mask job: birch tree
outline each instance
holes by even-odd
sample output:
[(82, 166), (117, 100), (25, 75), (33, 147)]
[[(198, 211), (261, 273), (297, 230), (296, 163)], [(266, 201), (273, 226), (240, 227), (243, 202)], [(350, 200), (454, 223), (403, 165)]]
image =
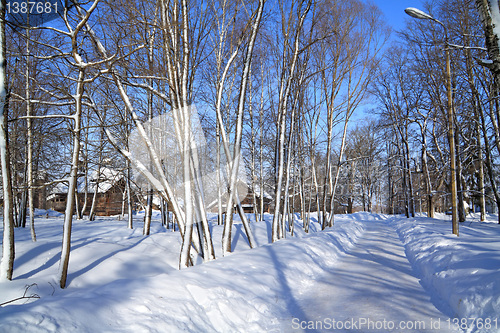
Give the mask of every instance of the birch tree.
[(70, 23), (66, 18), (65, 22), (68, 32), (64, 32), (64, 35), (70, 38), (72, 47), (71, 52), (74, 63), (78, 70), (78, 78), (76, 82), (75, 93), (73, 96), (75, 105), (75, 111), (71, 117), (74, 123), (73, 131), (73, 149), (66, 205), (61, 256), (61, 260), (59, 266), (58, 277), (61, 289), (66, 287), (67, 277), (71, 245), (71, 234), (73, 214), (75, 207), (75, 193), (77, 185), (79, 157), (81, 146), (80, 140), (81, 120), (83, 109), (83, 101), (84, 87), (86, 83), (91, 82), (89, 79), (85, 80), (85, 71), (91, 64), (84, 62), (79, 52), (77, 39), (84, 29), (91, 15), (98, 5), (99, 0), (95, 0), (91, 5), (87, 12), (81, 18), (75, 28), (71, 27)]
[[(222, 245), (224, 255), (231, 252), (232, 228), (232, 210), (233, 204), (237, 199), (235, 191), (236, 189), (236, 184), (240, 162), (241, 146), (243, 127), (243, 116), (245, 108), (247, 88), (252, 60), (254, 47), (262, 16), (264, 10), (265, 0), (259, 0), (258, 5), (254, 12), (248, 44), (244, 58), (244, 66), (241, 75), (241, 84), (239, 90), (236, 127), (234, 145), (234, 151), (230, 165), (230, 177), (228, 189), (227, 212), (228, 218), (224, 225)], [(250, 242), (252, 243), (248, 224), (244, 224)]]
[[(272, 228), (272, 241), (274, 242), (283, 237), (283, 228), (280, 228), (282, 216), (281, 207), (281, 202), (285, 165), (285, 146), (286, 124), (288, 108), (288, 100), (295, 72), (300, 51), (300, 39), (303, 26), (312, 4), (311, 1), (293, 2), (288, 8), (284, 3), (280, 3), (282, 18), (282, 27), (283, 42), (281, 58), (283, 61), (279, 93), (278, 116), (276, 142), (277, 149), (276, 170), (275, 207)], [(297, 12), (298, 19), (296, 24), (292, 23), (295, 21), (295, 11)], [(288, 197), (288, 192), (283, 194)]]
[[(325, 54), (318, 61), (318, 69), (321, 75), (327, 113), (327, 143), (326, 170), (323, 194), (323, 210), (322, 228), (331, 227), (334, 221), (333, 212), (336, 190), (340, 174), (345, 148), (348, 125), (353, 113), (366, 96), (366, 90), (369, 83), (373, 78), (381, 60), (380, 53), (383, 46), (387, 40), (389, 32), (381, 22), (380, 14), (375, 7), (367, 5), (357, 1), (342, 3), (335, 1), (331, 3), (327, 2), (329, 8), (325, 10), (325, 29), (332, 29), (334, 33), (320, 44), (320, 54)], [(341, 124), (341, 134), (340, 145), (337, 155), (335, 174), (333, 176), (332, 149), (332, 142), (336, 120)], [(326, 210), (327, 202), (331, 211), (327, 217)], [(332, 25), (327, 18), (334, 18)]]
[(14, 232), (14, 225), (12, 201), (12, 194), (9, 157), (8, 148), (8, 131), (7, 127), (8, 113), (8, 96), (6, 58), (6, 30), (5, 32), (6, 0), (0, 1), (0, 164), (2, 172), (3, 204), (4, 209), (3, 218), (3, 229), (2, 256), (0, 266), (0, 278), (11, 280), (13, 275), (13, 268), (15, 255)]
[[(231, 247), (233, 216), (233, 210), (235, 205), (240, 216), (251, 248), (255, 245), (248, 221), (241, 206), (239, 197), (243, 195), (238, 192), (236, 186), (237, 178), (233, 184), (233, 173), (238, 175), (243, 168), (240, 162), (236, 163), (237, 150), (241, 151), (242, 131), (237, 124), (242, 124), (244, 107), (246, 101), (242, 101), (242, 96), (246, 94), (247, 81), (251, 77), (250, 70), (253, 48), (259, 25), (256, 20), (262, 15), (263, 8), (259, 5), (256, 9), (252, 11), (248, 18), (241, 18), (241, 22), (247, 22), (243, 27), (238, 27), (235, 22), (237, 17), (241, 15), (242, 9), (239, 5), (224, 1), (225, 2), (212, 4), (216, 22), (213, 40), (213, 47), (215, 56), (213, 60), (215, 67), (214, 73), (210, 73), (210, 83), (213, 87), (215, 96), (211, 102), (214, 106), (216, 117), (216, 155), (218, 194), (217, 193), (218, 219), (220, 224), (222, 220), (222, 188), (226, 188), (225, 201), (226, 206), (223, 236), (223, 254), (231, 253)], [(233, 92), (238, 103), (236, 107), (234, 140), (230, 141), (230, 128), (231, 101)], [(248, 45), (243, 60), (243, 70), (239, 89), (235, 88), (235, 80), (237, 75), (238, 57), (244, 50), (245, 41)], [(221, 170), (225, 171), (227, 181), (223, 181)], [(224, 116), (223, 109), (226, 109), (227, 116), (224, 123)], [(231, 154), (230, 144), (235, 148)], [(222, 160), (226, 161), (224, 166), (220, 164)], [(224, 102), (224, 94), (226, 94), (226, 102)], [(221, 144), (224, 154), (221, 152)]]
[[(210, 260), (214, 258), (210, 232), (203, 206), (202, 190), (200, 182), (199, 166), (195, 138), (191, 131), (191, 114), (193, 110), (189, 105), (191, 94), (190, 90), (193, 78), (191, 66), (194, 60), (195, 54), (191, 58), (190, 42), (193, 32), (189, 30), (189, 12), (186, 0), (175, 4), (164, 2), (160, 2), (161, 23), (161, 30), (164, 35), (162, 42), (164, 43), (163, 55), (166, 60), (166, 73), (165, 78), (169, 88), (167, 95), (146, 84), (130, 81), (126, 81), (127, 85), (145, 89), (152, 92), (172, 106), (172, 113), (174, 128), (174, 132), (182, 161), (183, 193), (183, 210), (177, 203), (177, 198), (164, 172), (161, 161), (145, 128), (139, 119), (124, 86), (124, 80), (110, 62), (106, 62), (107, 68), (128, 112), (131, 116), (153, 162), (153, 168), (157, 176), (153, 175), (144, 164), (137, 160), (127, 151), (117, 146), (117, 142), (108, 131), (107, 136), (126, 158), (130, 160), (153, 185), (165, 199), (172, 203), (175, 215), (180, 227), (183, 239), (179, 262), (181, 267), (189, 266), (192, 262), (190, 250), (193, 239), (193, 220), (195, 216), (201, 220), (203, 228), (202, 243), (204, 251), (203, 260)], [(87, 24), (87, 29), (99, 53), (103, 59), (107, 59), (107, 50), (91, 27)], [(172, 24), (180, 19), (181, 25)], [(181, 43), (176, 43), (181, 36)], [(171, 49), (179, 52), (170, 53)], [(145, 76), (136, 76), (143, 79)]]
[(497, 85), (500, 86), (500, 6), (498, 0), (475, 0), (476, 6), (481, 17), (485, 39), (486, 47), (488, 51), (489, 60), (483, 61), (483, 59), (479, 59), (482, 64), (490, 69)]

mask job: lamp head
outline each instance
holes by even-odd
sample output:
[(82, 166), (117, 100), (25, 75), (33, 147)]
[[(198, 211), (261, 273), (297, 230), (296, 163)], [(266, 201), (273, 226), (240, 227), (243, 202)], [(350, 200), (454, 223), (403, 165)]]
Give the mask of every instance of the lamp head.
[(409, 7), (404, 10), (406, 14), (407, 14), (412, 17), (419, 19), (426, 19), (435, 20), (432, 16), (416, 8), (410, 7)]

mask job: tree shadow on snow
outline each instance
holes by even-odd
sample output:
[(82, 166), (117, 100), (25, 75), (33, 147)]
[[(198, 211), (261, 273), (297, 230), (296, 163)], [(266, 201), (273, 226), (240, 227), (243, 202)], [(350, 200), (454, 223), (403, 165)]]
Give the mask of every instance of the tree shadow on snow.
[[(291, 316), (290, 321), (290, 327), (285, 330), (288, 331), (292, 329), (292, 317), (293, 319), (297, 318), (300, 322), (309, 322), (310, 320), (305, 313), (297, 300), (294, 296), (293, 291), (290, 286), (287, 278), (284, 273), (282, 268), (286, 268), (286, 263), (281, 261), (277, 256), (275, 252), (280, 247), (272, 246), (264, 246), (268, 253), (274, 265), (279, 284), (281, 291), (278, 295), (282, 296), (286, 304), (286, 308), (289, 316)], [(320, 332), (315, 329), (311, 329), (306, 332)]]
[[(25, 279), (30, 278), (36, 274), (45, 270), (49, 268), (55, 264), (59, 262), (61, 255), (61, 251), (59, 251), (49, 259), (42, 265), (37, 268), (19, 276), (14, 278), (15, 280), (20, 279)], [(21, 258), (21, 262), (24, 264), (25, 258), (30, 259), (33, 251), (39, 252), (40, 247), (46, 251), (50, 250), (54, 248), (61, 247), (61, 243), (48, 243), (50, 244), (45, 244), (39, 247), (35, 248), (27, 253)], [(89, 244), (95, 242), (95, 239), (93, 239), (88, 241), (73, 245), (71, 246), (72, 251)]]
[(132, 244), (112, 252), (98, 259), (81, 269), (75, 272), (68, 274), (68, 281), (67, 285), (70, 285), (73, 280), (78, 277), (88, 272), (106, 260), (112, 257), (121, 252), (123, 252), (131, 249), (138, 245), (147, 239), (149, 238), (147, 237), (143, 237), (139, 239), (139, 240)]

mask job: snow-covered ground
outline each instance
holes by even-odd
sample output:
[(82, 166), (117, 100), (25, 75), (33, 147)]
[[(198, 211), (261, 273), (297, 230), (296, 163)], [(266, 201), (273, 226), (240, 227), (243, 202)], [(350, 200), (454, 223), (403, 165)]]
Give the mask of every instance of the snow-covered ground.
[(433, 301), (447, 314), (452, 317), (462, 318), (458, 324), (467, 331), (478, 330), (482, 332), (500, 332), (500, 226), (496, 215), (489, 215), (485, 222), (479, 222), (479, 214), (474, 214), (468, 217), (468, 221), (459, 224), (459, 238), (451, 233), (450, 217), (438, 214), (438, 219), (421, 218), (409, 219), (393, 219), (401, 239), (405, 245), (407, 255), (415, 270), (421, 278), (423, 286), (433, 295)]
[[(498, 280), (500, 267), (500, 226), (495, 223), (497, 216), (489, 216), (489, 223), (469, 222), (461, 225), (461, 238), (450, 235), (450, 223), (445, 215), (439, 219), (417, 218), (413, 219), (364, 213), (336, 216), (334, 228), (321, 232), (317, 223), (313, 221), (309, 236), (300, 230), (301, 221), (297, 221), (296, 235), (269, 245), (272, 216), (267, 214), (265, 222), (251, 223), (259, 248), (249, 250), (241, 224), (236, 221), (234, 227), (233, 254), (221, 259), (221, 243), (214, 243), (218, 260), (177, 271), (180, 242), (179, 235), (163, 228), (157, 220), (152, 224), (151, 236), (143, 236), (139, 216), (132, 231), (126, 228), (126, 221), (115, 218), (100, 218), (96, 221), (75, 221), (67, 289), (61, 290), (55, 280), (61, 248), (62, 218), (40, 213), (36, 220), (37, 242), (32, 243), (28, 228), (16, 230), (16, 257), (13, 281), (0, 281), (0, 304), (21, 296), (30, 285), (26, 295), (36, 294), (39, 298), (26, 299), (0, 306), (0, 332), (246, 332), (343, 331), (356, 332), (377, 331), (414, 332), (455, 330), (456, 316), (482, 318), (461, 327), (469, 331), (500, 332), (500, 289)], [(220, 240), (222, 228), (213, 225), (214, 240)]]

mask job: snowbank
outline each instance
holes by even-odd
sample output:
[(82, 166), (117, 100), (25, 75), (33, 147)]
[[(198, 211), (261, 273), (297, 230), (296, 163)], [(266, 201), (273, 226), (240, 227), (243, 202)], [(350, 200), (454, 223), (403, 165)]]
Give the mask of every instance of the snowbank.
[[(451, 234), (451, 224), (448, 217), (442, 215), (441, 219), (419, 218), (409, 219), (393, 218), (399, 235), (405, 246), (407, 256), (414, 267), (421, 276), (423, 286), (435, 296), (434, 303), (441, 307), (442, 311), (451, 317), (462, 318), (479, 318), (477, 322), (470, 320), (463, 328), (467, 331), (489, 332), (500, 331), (500, 282), (498, 273), (500, 266), (500, 225), (496, 224), (497, 216), (489, 216), (488, 222), (479, 222), (477, 216), (470, 221), (460, 224), (460, 237)], [(490, 321), (492, 326), (488, 328), (485, 324)]]
[[(64, 215), (65, 214), (49, 209), (43, 209), (35, 208), (34, 215), (36, 217), (47, 217), (45, 218), (52, 217), (60, 217)], [(27, 210), (27, 214), (29, 217), (29, 210)]]
[[(152, 225), (152, 234), (147, 237), (142, 236), (139, 224), (133, 231), (126, 229), (126, 222), (101, 218), (93, 222), (76, 220), (73, 232), (73, 247), (71, 255), (69, 285), (65, 290), (58, 289), (55, 279), (59, 255), (62, 219), (40, 219), (38, 225), (39, 241), (35, 244), (30, 241), (28, 229), (15, 237), (18, 250), (14, 281), (0, 283), (0, 302), (22, 295), (25, 285), (36, 283), (27, 294), (35, 293), (41, 297), (28, 303), (16, 302), (0, 308), (0, 332), (7, 332), (209, 332), (238, 332), (289, 331), (292, 317), (300, 316), (301, 309), (295, 298), (314, 284), (315, 279), (333, 266), (337, 258), (350, 248), (363, 231), (362, 216), (336, 216), (335, 226), (329, 230), (308, 235), (298, 232), (299, 237), (288, 238), (267, 246), (270, 216), (265, 221), (251, 224), (261, 246), (248, 251), (243, 237), (237, 237), (240, 227), (236, 221), (234, 232), (237, 252), (218, 260), (179, 271), (175, 269), (179, 246), (178, 233), (166, 232), (157, 222)], [(220, 233), (219, 226), (214, 226), (214, 235)], [(298, 220), (296, 229), (301, 228)]]

